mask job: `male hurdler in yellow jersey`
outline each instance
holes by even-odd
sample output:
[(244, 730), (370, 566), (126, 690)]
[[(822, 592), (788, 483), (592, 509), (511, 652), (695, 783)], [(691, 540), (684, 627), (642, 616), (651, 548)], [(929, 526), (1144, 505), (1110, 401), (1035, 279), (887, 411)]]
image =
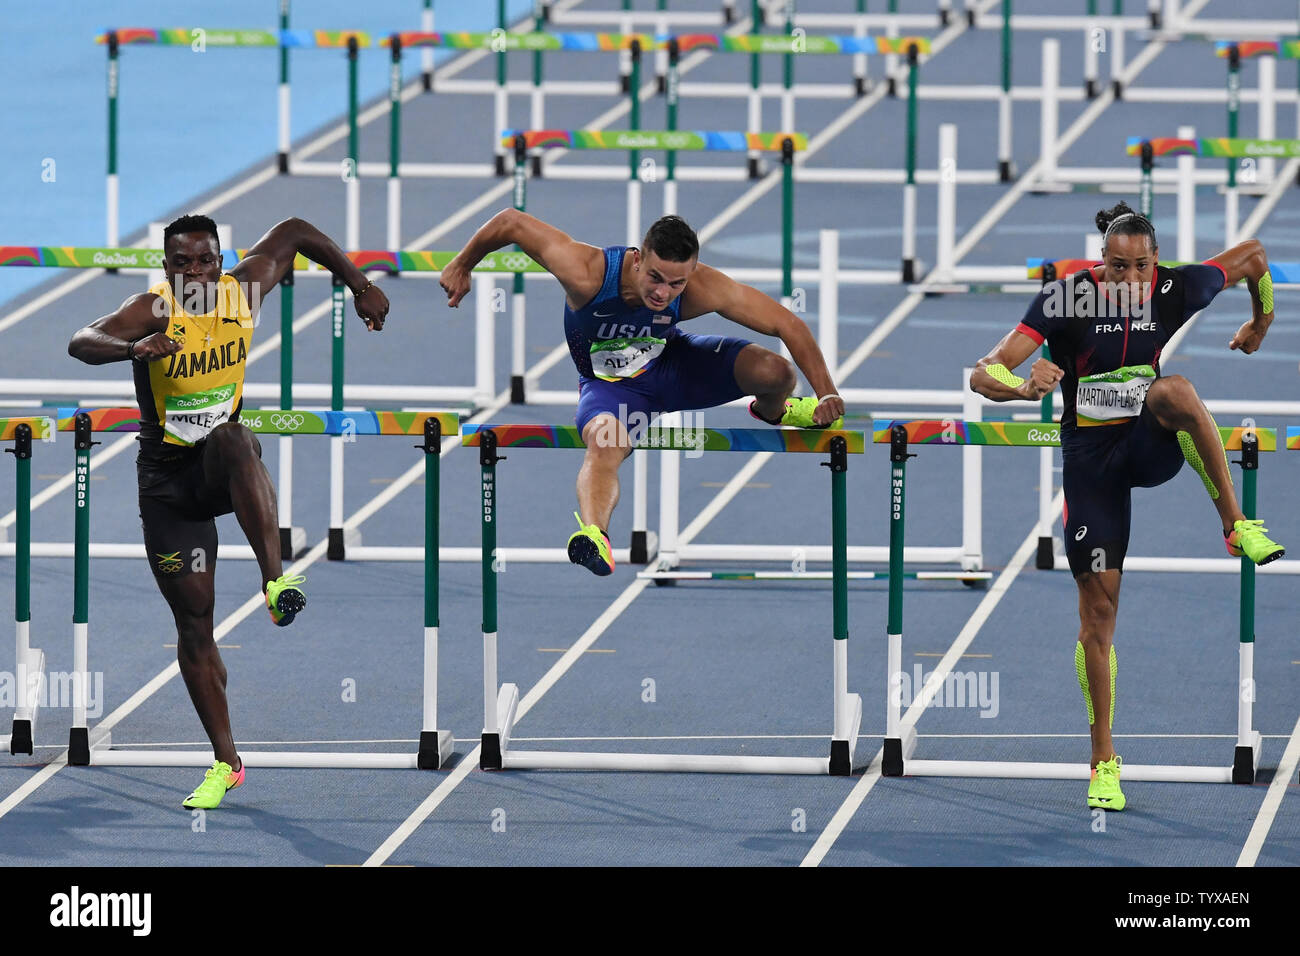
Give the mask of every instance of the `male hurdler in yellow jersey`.
[(216, 516), (235, 513), (257, 557), (268, 610), (274, 623), (285, 626), (305, 607), (304, 578), (283, 575), (275, 493), (255, 436), (239, 422), (246, 370), (261, 294), (277, 286), (300, 253), (341, 276), (354, 293), (356, 310), (371, 330), (382, 330), (389, 301), (329, 238), (301, 219), (284, 220), (266, 233), (228, 274), (224, 274), (215, 223), (205, 216), (183, 216), (164, 230), (164, 282), (126, 300), (116, 311), (77, 331), (69, 345), (70, 355), (91, 365), (131, 360), (141, 419), (137, 465), (140, 512), (148, 558), (156, 581), (177, 622), (179, 668), (214, 752), (214, 763), (197, 789), (183, 802), (186, 807), (215, 808), (228, 790), (244, 784), (244, 768), (234, 745), (225, 690), (226, 672), (213, 638), (214, 573), (217, 550)]

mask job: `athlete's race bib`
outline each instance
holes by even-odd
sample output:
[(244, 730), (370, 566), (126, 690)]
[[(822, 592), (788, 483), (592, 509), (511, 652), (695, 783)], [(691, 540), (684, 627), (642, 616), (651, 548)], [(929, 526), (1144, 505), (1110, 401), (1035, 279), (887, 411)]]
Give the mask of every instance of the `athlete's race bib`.
[(662, 353), (667, 342), (663, 339), (652, 337), (639, 337), (610, 340), (594, 343), (589, 351), (594, 376), (606, 381), (614, 381), (637, 377), (647, 370)]
[(1076, 414), (1078, 426), (1083, 427), (1119, 424), (1140, 414), (1147, 391), (1157, 376), (1151, 365), (1120, 367), (1114, 371), (1084, 377), (1079, 380), (1076, 396)]
[(182, 395), (167, 396), (165, 405), (166, 419), (164, 424), (165, 440), (171, 443), (191, 446), (206, 438), (215, 427), (230, 420), (233, 413), (236, 390), (236, 385), (232, 383), (204, 391)]

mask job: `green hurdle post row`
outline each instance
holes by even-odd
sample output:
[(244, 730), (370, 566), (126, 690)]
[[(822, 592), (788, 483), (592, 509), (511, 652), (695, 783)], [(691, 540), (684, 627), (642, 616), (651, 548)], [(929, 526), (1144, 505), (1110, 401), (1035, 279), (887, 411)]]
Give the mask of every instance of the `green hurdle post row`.
[[(421, 729), (417, 754), (330, 754), (249, 752), (248, 763), (255, 766), (404, 767), (436, 769), (447, 764), (453, 743), (450, 731), (437, 729), (437, 685), (439, 504), (441, 439), (444, 434), (459, 434), (459, 416), (444, 412), (336, 411), (322, 412), (288, 409), (245, 411), (239, 421), (258, 434), (351, 436), (384, 435), (419, 437), (425, 457), (424, 616), (424, 683)], [(0, 419), (0, 440), (26, 440), (27, 460), (19, 456), (19, 517), (17, 528), (18, 618), (21, 624), (31, 618), (27, 590), (31, 542), (29, 518), (23, 519), (25, 500), (30, 507), (30, 440), (35, 428), (45, 437), (54, 429), (75, 432), (74, 673), (81, 676), (69, 741), (70, 765), (106, 764), (172, 766), (208, 762), (202, 752), (112, 751), (109, 736), (92, 742), (87, 717), (90, 543), (90, 452), (96, 432), (132, 432), (140, 429), (140, 411), (135, 408), (59, 408), (49, 417)]]

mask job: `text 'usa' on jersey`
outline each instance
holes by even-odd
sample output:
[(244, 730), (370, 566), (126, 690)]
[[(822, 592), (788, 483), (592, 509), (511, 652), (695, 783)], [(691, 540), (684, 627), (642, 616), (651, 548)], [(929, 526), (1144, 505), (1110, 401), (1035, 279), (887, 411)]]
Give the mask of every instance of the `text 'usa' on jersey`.
[(620, 283), (624, 258), (631, 247), (612, 246), (604, 248), (605, 270), (601, 288), (589, 302), (575, 311), (566, 302), (564, 316), (566, 339), (575, 365), (581, 377), (613, 381), (635, 378), (651, 371), (668, 342), (680, 333), (676, 327), (680, 319), (680, 295), (662, 310), (653, 310), (643, 305), (631, 307), (620, 296)]
[[(1041, 345), (1046, 341), (1052, 361), (1063, 370), (1063, 432), (1076, 429), (1076, 400), (1080, 381), (1107, 378), (1116, 371), (1149, 366), (1158, 376), (1160, 353), (1169, 340), (1193, 315), (1205, 308), (1225, 286), (1226, 273), (1216, 262), (1170, 267), (1158, 266), (1145, 298), (1126, 296), (1127, 288), (1114, 288), (1100, 280), (1102, 265), (1044, 285), (1016, 329)], [(1077, 424), (1132, 424), (1133, 418), (1122, 416), (1102, 421), (1079, 420)]]

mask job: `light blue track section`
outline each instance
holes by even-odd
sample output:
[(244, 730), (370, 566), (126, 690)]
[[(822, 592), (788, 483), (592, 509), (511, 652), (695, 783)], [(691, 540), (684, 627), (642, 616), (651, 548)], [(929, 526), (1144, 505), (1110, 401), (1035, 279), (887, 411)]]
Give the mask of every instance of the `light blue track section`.
[[(275, 0), (230, 0), (220, 5), (139, 0), (125, 5), (58, 0), (37, 5), (5, 4), (6, 48), (0, 60), (0, 87), (10, 91), (7, 115), (7, 135), (0, 139), (0, 186), (6, 199), (0, 219), (0, 245), (102, 245), (105, 238), (107, 137), (106, 48), (93, 41), (107, 26), (277, 28), (279, 6)], [(214, 49), (200, 55), (185, 48), (125, 47), (120, 53), (119, 172), (122, 179), (120, 233), (124, 240), (192, 197), (200, 186), (223, 182), (276, 153), (278, 51), (274, 49)], [(346, 112), (346, 62), (343, 50), (302, 50), (291, 53), (291, 135), (294, 143)], [(380, 34), (421, 28), (421, 0), (390, 0), (364, 5), (335, 0), (300, 0), (292, 5), (290, 25), (296, 29), (358, 29)], [(483, 31), (495, 27), (495, 3), (437, 3), (437, 29)], [(385, 49), (361, 51), (358, 83), (363, 104), (387, 90), (390, 59)], [(0, 302), (52, 278), (50, 272), (4, 269), (0, 271)], [(532, 11), (530, 0), (508, 0), (507, 17), (516, 19)], [(419, 50), (403, 58), (407, 80), (420, 72)], [(438, 50), (434, 57), (441, 62), (454, 52)]]

